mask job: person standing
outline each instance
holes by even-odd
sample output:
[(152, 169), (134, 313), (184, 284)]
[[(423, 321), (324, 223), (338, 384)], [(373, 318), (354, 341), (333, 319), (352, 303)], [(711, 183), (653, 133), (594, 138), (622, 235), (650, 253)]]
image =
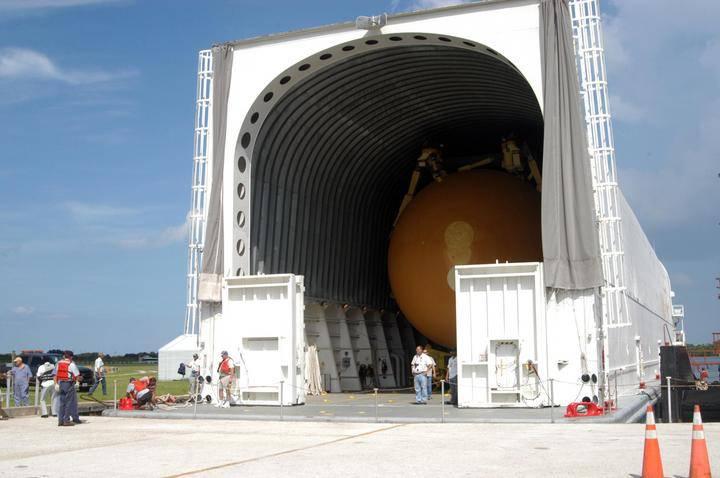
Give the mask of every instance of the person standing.
[(230, 408), (231, 388), (234, 377), (234, 371), (235, 365), (233, 360), (229, 356), (227, 351), (222, 351), (221, 356), (221, 361), (218, 367), (219, 377), (219, 401), (218, 406), (222, 408)]
[(54, 379), (56, 392), (59, 394), (59, 409), (57, 413), (58, 419), (58, 426), (70, 426), (81, 423), (78, 413), (77, 406), (77, 395), (76, 386), (80, 377), (80, 372), (73, 360), (74, 355), (72, 351), (68, 350), (63, 353), (63, 359), (58, 362), (56, 366)]
[(427, 398), (428, 400), (432, 399), (432, 395), (433, 381), (437, 374), (436, 362), (430, 354), (429, 355), (430, 348), (429, 344), (424, 347), (424, 354), (428, 362), (428, 369), (426, 374), (427, 378), (427, 383), (426, 381), (427, 389)]
[(198, 379), (200, 375), (200, 366), (199, 355), (196, 353), (194, 353), (190, 362), (184, 365), (190, 372), (188, 376), (189, 386), (189, 392), (190, 400), (193, 401), (197, 398), (198, 390)]
[(13, 393), (15, 406), (29, 406), (29, 385), (32, 378), (32, 373), (29, 366), (23, 363), (22, 357), (16, 356), (13, 361), (14, 364), (10, 372), (14, 379)]
[(100, 383), (102, 386), (102, 392), (103, 396), (107, 396), (106, 389), (106, 373), (104, 361), (104, 353), (100, 352), (97, 357), (94, 364), (94, 369), (95, 381), (87, 394), (92, 395), (97, 388)]
[(56, 415), (58, 411), (58, 395), (55, 391), (54, 382), (54, 377), (55, 365), (48, 361), (38, 367), (36, 375), (41, 388), (39, 400), (41, 408), (41, 418), (49, 418), (46, 400), (46, 396), (49, 392), (51, 395), (51, 401), (50, 412), (52, 415)]
[(427, 357), (424, 353), (424, 350), (422, 346), (416, 346), (416, 353), (411, 362), (411, 369), (414, 377), (415, 399), (415, 404), (427, 404), (427, 372), (429, 364)]
[(451, 405), (458, 406), (457, 385), (457, 364), (456, 351), (451, 349), (447, 365), (446, 379), (450, 386), (451, 400)]
[(360, 382), (361, 388), (363, 391), (365, 388), (365, 386), (367, 367), (364, 363), (359, 366), (358, 374)]

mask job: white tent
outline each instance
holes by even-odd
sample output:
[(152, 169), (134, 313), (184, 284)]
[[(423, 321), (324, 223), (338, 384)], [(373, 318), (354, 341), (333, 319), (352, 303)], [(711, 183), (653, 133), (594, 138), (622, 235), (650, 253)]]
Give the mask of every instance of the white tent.
[(159, 349), (158, 358), (158, 380), (177, 380), (185, 378), (177, 373), (180, 363), (188, 363), (192, 358), (192, 354), (198, 352), (197, 341), (197, 335), (193, 334), (184, 334), (177, 337)]

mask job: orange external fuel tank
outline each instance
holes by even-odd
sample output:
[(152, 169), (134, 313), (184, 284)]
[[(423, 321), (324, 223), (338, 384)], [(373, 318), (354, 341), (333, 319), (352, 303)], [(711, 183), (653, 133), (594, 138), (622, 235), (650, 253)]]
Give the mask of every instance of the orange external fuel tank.
[(531, 184), (518, 177), (504, 172), (491, 170), (473, 170), (448, 175), (442, 182), (434, 182), (420, 191), (403, 212), (391, 236), (388, 254), (388, 268), (390, 284), (397, 303), (408, 320), (425, 336), (438, 344), (452, 347), (456, 344), (454, 279), (453, 266), (467, 264), (485, 264), (499, 262), (530, 262), (542, 260), (540, 209), (540, 195)]

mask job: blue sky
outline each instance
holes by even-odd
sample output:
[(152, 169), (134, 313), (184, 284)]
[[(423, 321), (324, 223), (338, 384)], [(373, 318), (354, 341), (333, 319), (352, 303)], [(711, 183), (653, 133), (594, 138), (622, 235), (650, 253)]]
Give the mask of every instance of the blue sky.
[[(110, 353), (156, 349), (181, 331), (184, 311), (186, 259), (185, 216), (189, 207), (196, 58), (197, 51), (217, 42), (353, 19), (357, 16), (451, 3), (440, 0), (280, 1), (0, 0), (0, 331), (0, 351), (14, 348), (63, 346), (81, 350), (104, 350)], [(716, 146), (720, 125), (720, 3), (709, 0), (610, 0), (604, 3), (609, 77), (621, 185), (672, 277), (677, 303), (685, 303), (690, 341), (709, 341), (710, 332), (720, 329), (720, 308), (714, 278), (720, 275), (720, 178), (720, 155)]]

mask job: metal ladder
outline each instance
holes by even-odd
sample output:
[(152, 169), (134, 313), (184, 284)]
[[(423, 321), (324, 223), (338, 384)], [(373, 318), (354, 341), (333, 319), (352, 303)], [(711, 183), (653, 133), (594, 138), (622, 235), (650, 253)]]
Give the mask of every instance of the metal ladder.
[(212, 78), (213, 70), (211, 49), (199, 51), (198, 64), (196, 106), (194, 130), (193, 174), (192, 181), (191, 208), (188, 215), (189, 227), (188, 251), (187, 294), (184, 334), (197, 334), (199, 322), (201, 305), (197, 298), (198, 288), (199, 272), (205, 237), (205, 227), (208, 213), (206, 205), (207, 197), (207, 165), (210, 141), (210, 127), (212, 106), (211, 102), (212, 94)]

